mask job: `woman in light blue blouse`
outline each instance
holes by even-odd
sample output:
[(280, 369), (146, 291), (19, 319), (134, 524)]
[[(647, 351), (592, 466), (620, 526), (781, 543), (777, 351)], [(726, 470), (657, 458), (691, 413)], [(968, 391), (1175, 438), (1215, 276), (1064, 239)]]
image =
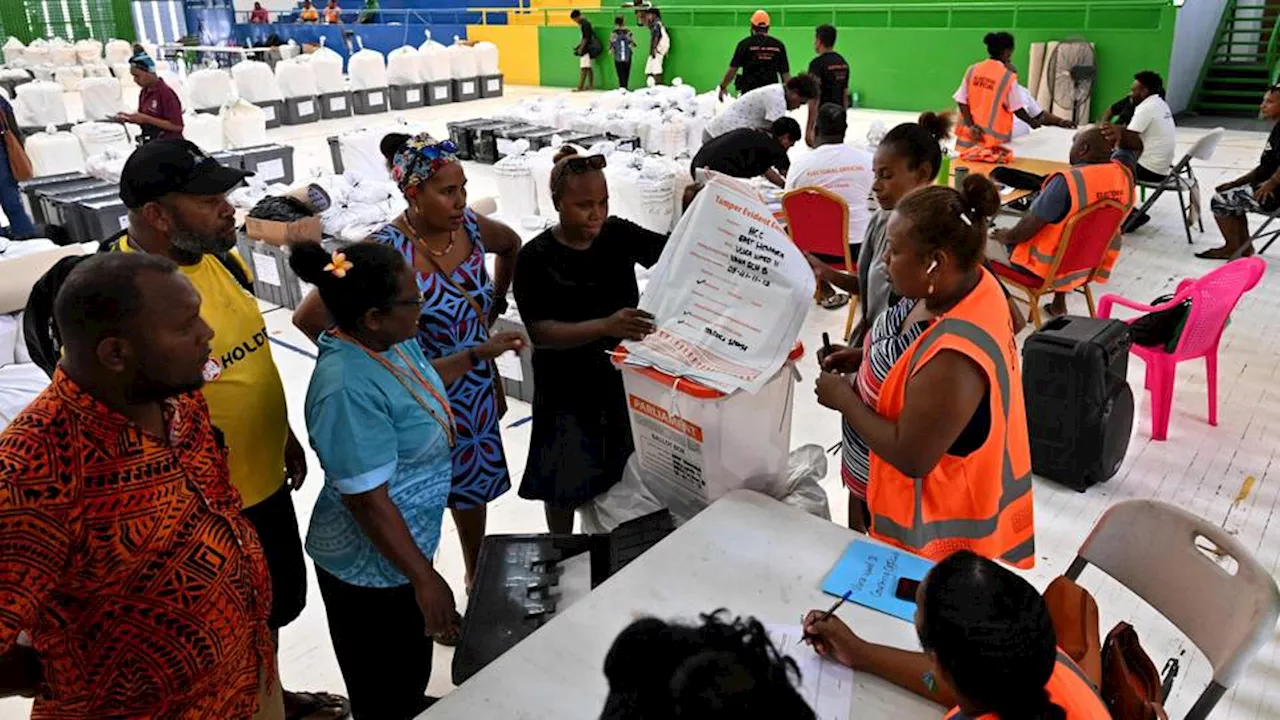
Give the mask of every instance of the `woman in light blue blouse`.
[(318, 339), (319, 353), (306, 398), (306, 419), (311, 443), (323, 466), (326, 481), (312, 515), (305, 548), (315, 563), (333, 644), (356, 717), (383, 719), (413, 718), (431, 703), (425, 694), (431, 671), (432, 643), (429, 634), (455, 631), (460, 620), (451, 588), (432, 566), (452, 478), (451, 451), (457, 430), (444, 386), (450, 378), (522, 344), (518, 334), (498, 334), (456, 362), (430, 364), (415, 339), (422, 298), (411, 269), (394, 249), (365, 241), (331, 254), (311, 242), (294, 246), (289, 263), (300, 277), (316, 286), (336, 325)]

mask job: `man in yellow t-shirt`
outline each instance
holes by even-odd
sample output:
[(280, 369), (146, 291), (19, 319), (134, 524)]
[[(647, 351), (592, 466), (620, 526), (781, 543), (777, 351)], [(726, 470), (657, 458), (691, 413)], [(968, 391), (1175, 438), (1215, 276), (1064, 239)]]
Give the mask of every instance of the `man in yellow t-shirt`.
[[(249, 272), (235, 251), (234, 211), (224, 195), (251, 173), (223, 166), (187, 140), (160, 140), (141, 146), (127, 160), (121, 175), (120, 198), (128, 209), (128, 234), (119, 242), (119, 251), (161, 254), (174, 260), (202, 297), (201, 316), (214, 330), (211, 355), (204, 371), (204, 392), (214, 426), (225, 436), (231, 481), (242, 497), (243, 513), (259, 534), (272, 582), (272, 606), (269, 624), (273, 633), (296, 618), (306, 603), (306, 575), (298, 525), (290, 492), (302, 486), (308, 464), (302, 447), (289, 427), (283, 386), (270, 349), (265, 322), (255, 298), (244, 288)], [(346, 718), (346, 699), (326, 693), (282, 693), (287, 717)]]

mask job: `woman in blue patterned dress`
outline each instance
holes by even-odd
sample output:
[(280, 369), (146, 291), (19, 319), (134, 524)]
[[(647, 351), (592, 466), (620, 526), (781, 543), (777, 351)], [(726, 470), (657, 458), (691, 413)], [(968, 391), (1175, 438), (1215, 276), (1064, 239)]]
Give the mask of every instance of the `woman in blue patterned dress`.
[[(449, 503), (462, 546), (468, 588), (471, 583), (486, 524), (486, 505), (510, 489), (510, 478), (499, 430), (499, 418), (505, 408), (492, 360), (503, 352), (521, 347), (524, 338), (516, 333), (488, 333), (493, 320), (504, 311), (521, 239), (510, 227), (475, 214), (466, 205), (466, 178), (451, 141), (437, 142), (425, 133), (409, 139), (392, 156), (392, 176), (408, 200), (408, 210), (369, 238), (396, 249), (413, 268), (425, 301), (418, 323), (418, 343), (442, 376), (451, 377), (460, 369), (467, 371), (446, 387), (457, 423), (457, 441), (452, 453), (453, 477)], [(295, 325), (314, 338), (329, 324), (322, 304), (313, 292), (294, 315)], [(495, 273), (491, 279), (485, 265), (485, 253), (496, 254)]]

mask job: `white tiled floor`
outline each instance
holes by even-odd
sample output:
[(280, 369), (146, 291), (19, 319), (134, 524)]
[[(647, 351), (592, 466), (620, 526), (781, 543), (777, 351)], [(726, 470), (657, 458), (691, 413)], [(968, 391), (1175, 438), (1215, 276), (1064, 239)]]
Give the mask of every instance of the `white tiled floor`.
[[(1168, 442), (1152, 443), (1140, 361), (1132, 359), (1129, 379), (1139, 398), (1137, 426), (1123, 467), (1113, 480), (1082, 495), (1047, 482), (1036, 482), (1038, 566), (1029, 576), (1041, 588), (1066, 568), (1090, 527), (1110, 504), (1127, 498), (1155, 498), (1176, 504), (1219, 523), (1242, 540), (1275, 575), (1280, 571), (1280, 443), (1280, 305), (1280, 280), (1273, 276), (1280, 263), (1269, 259), (1270, 275), (1239, 305), (1221, 346), (1219, 427), (1206, 424), (1204, 366), (1196, 361), (1181, 367)], [(1189, 248), (1179, 227), (1176, 201), (1170, 196), (1156, 204), (1152, 223), (1128, 238), (1110, 285), (1103, 289), (1145, 301), (1171, 290), (1181, 278), (1201, 275), (1218, 264), (1193, 258), (1192, 252), (1220, 244), (1220, 235), (1208, 217), (1204, 234)], [(1157, 666), (1173, 655), (1181, 658), (1183, 668), (1170, 703), (1170, 717), (1182, 717), (1212, 673), (1203, 657), (1164, 620), (1127, 592), (1093, 572), (1084, 578), (1097, 595), (1106, 629), (1122, 618), (1135, 624)], [(282, 631), (281, 672), (287, 688), (343, 690), (327, 633), (322, 604), (312, 578), (307, 607), (300, 619)], [(1280, 717), (1280, 643), (1273, 641), (1256, 658), (1243, 681), (1223, 699), (1214, 717), (1245, 720)], [(270, 131), (271, 140), (293, 143), (298, 177), (305, 177), (309, 167), (331, 169), (326, 137), (347, 129), (372, 125), (366, 117)], [(1229, 132), (1213, 161), (1196, 165), (1204, 189), (1250, 170), (1266, 138), (1260, 133)], [(811, 443), (829, 446), (839, 441), (838, 418), (814, 402), (809, 376), (796, 396), (792, 446)], [(519, 98), (561, 91), (509, 86), (506, 98), (392, 114), (424, 121), (443, 136), (445, 121), (486, 115)], [(536, 532), (544, 529), (541, 507), (509, 493), (490, 506), (490, 533)], [(287, 390), (295, 430), (303, 437), (302, 404), (312, 363), (308, 358), (277, 345), (274, 352)], [(462, 564), (455, 531), (448, 520), (437, 565), (453, 586), (462, 606)], [(811, 311), (801, 338), (811, 348), (824, 330), (838, 335), (843, 325), (843, 312)], [(513, 476), (518, 479), (524, 467), (529, 425), (503, 431)], [(291, 325), (287, 309), (265, 314), (273, 337), (304, 349), (310, 346)], [(321, 470), (313, 458), (310, 480), (294, 497), (304, 529), (321, 483)], [(850, 138), (859, 142), (874, 119), (893, 124), (910, 116), (859, 110), (851, 116)], [(831, 495), (832, 517), (845, 518), (847, 502), (833, 461), (823, 485)], [(474, 196), (496, 194), (492, 169), (468, 164), (469, 185)], [(431, 693), (449, 692), (450, 651), (437, 648)], [(27, 716), (25, 702), (0, 701), (0, 719)], [(528, 405), (512, 400), (507, 424), (528, 416)], [(1204, 131), (1179, 131), (1180, 153)], [(733, 591), (727, 589), (721, 605), (734, 607)], [(1065, 146), (1059, 147), (1052, 159), (1065, 159)]]

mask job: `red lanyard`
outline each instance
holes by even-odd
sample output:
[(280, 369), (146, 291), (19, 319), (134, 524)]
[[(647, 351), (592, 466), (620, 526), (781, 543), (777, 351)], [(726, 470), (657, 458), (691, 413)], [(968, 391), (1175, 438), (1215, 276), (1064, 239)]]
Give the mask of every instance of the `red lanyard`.
[[(440, 394), (434, 387), (421, 373), (409, 357), (398, 347), (394, 348), (398, 356), (405, 364), (407, 371), (376, 352), (370, 349), (351, 336), (339, 330), (330, 330), (332, 336), (361, 348), (367, 355), (375, 360), (395, 376), (418, 403), (445, 430), (450, 448), (454, 447), (456, 440), (456, 424), (448, 399)], [(444, 411), (444, 418), (412, 387), (415, 383), (428, 392)]]

